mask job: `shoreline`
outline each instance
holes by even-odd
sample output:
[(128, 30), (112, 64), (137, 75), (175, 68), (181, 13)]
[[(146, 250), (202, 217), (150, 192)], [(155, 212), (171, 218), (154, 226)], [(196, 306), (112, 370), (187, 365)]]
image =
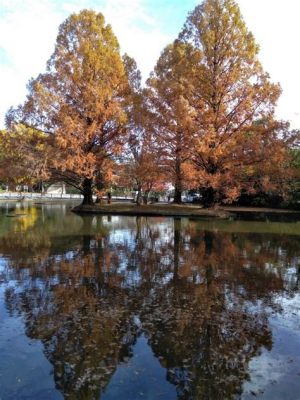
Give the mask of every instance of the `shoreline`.
[(273, 214), (278, 215), (282, 214), (296, 217), (295, 220), (300, 219), (300, 211), (292, 210), (286, 210), (270, 208), (244, 207), (222, 207), (206, 209), (202, 208), (199, 206), (183, 204), (164, 204), (142, 205), (138, 206), (135, 204), (125, 203), (116, 203), (109, 204), (81, 205), (72, 208), (72, 212), (79, 214), (90, 214), (113, 215), (142, 216), (158, 216), (181, 217), (202, 217), (228, 219), (238, 214), (256, 215), (261, 214)]

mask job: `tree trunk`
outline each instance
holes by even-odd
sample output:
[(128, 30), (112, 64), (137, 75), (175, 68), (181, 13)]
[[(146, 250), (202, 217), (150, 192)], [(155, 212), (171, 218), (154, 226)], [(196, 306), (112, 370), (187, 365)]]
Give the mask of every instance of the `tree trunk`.
[(178, 187), (175, 183), (174, 203), (179, 204), (181, 204), (182, 203), (181, 198), (182, 191), (181, 189), (181, 185), (179, 186)]
[(149, 196), (150, 191), (148, 190), (146, 190), (144, 194), (143, 199), (144, 204), (148, 204)]
[(182, 202), (181, 200), (182, 190), (182, 186), (181, 167), (181, 162), (179, 157), (176, 157), (175, 174), (176, 172), (175, 181), (175, 186), (174, 199), (174, 203), (179, 204), (183, 203)]
[(84, 197), (82, 203), (82, 205), (93, 205), (94, 203), (92, 193), (92, 179), (86, 178), (85, 177), (83, 184), (82, 193)]
[(95, 203), (97, 204), (101, 204), (102, 203), (102, 199), (101, 196), (97, 196), (96, 199)]
[(138, 206), (141, 205), (142, 201), (142, 190), (140, 185), (138, 185), (138, 192), (136, 200), (136, 203)]
[(96, 193), (96, 199), (95, 203), (97, 204), (101, 204), (102, 202), (102, 192), (105, 186), (104, 183), (103, 176), (99, 170), (98, 172), (95, 179), (95, 185), (97, 190)]
[(216, 204), (218, 200), (217, 197), (217, 193), (212, 187), (208, 187), (203, 190), (201, 190), (202, 197), (201, 201), (204, 207), (207, 208), (211, 207)]

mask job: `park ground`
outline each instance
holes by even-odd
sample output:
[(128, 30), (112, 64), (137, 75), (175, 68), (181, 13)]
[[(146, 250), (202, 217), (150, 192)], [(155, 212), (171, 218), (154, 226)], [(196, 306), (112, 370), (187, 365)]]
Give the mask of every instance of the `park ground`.
[(74, 212), (82, 214), (98, 214), (121, 215), (130, 215), (169, 216), (182, 217), (186, 216), (193, 217), (207, 217), (228, 218), (236, 213), (244, 213), (255, 214), (259, 213), (284, 214), (294, 214), (295, 218), (299, 217), (300, 213), (296, 211), (270, 208), (246, 207), (221, 206), (209, 209), (204, 209), (197, 205), (187, 204), (163, 204), (137, 205), (133, 203), (119, 203), (106, 204), (84, 205), (80, 205), (73, 208)]

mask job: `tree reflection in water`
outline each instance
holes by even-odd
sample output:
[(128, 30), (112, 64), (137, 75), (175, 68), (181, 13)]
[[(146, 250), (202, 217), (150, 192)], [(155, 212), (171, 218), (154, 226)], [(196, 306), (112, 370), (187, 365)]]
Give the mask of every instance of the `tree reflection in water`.
[[(5, 293), (6, 303), (10, 313), (24, 316), (27, 337), (41, 340), (44, 346), (44, 353), (53, 366), (56, 386), (67, 399), (95, 399), (100, 398), (120, 362), (127, 363), (132, 355), (133, 346), (140, 335), (145, 337), (162, 367), (167, 369), (167, 380), (176, 386), (178, 399), (231, 399), (240, 394), (245, 380), (249, 379), (248, 362), (264, 348), (272, 349), (272, 333), (267, 321), (271, 310), (279, 312), (276, 295), (286, 292), (292, 294), (297, 288), (297, 277), (286, 279), (287, 268), (295, 263), (297, 252), (296, 238), (289, 236), (289, 246), (285, 236), (266, 234), (221, 232), (216, 230), (203, 229), (201, 221), (189, 221), (185, 219), (132, 218), (86, 217), (82, 218), (73, 216), (67, 229), (62, 227), (59, 235), (54, 234), (55, 223), (42, 227), (36, 221), (18, 236), (13, 229), (0, 239), (2, 253), (10, 256), (10, 263), (2, 275), (7, 281), (14, 280), (18, 284), (9, 286)], [(34, 255), (25, 250), (29, 248), (34, 249)]]

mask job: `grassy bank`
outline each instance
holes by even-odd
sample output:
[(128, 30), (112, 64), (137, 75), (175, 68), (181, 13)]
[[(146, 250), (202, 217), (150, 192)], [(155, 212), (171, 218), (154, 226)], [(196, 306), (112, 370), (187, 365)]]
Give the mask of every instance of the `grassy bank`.
[(237, 214), (249, 214), (257, 215), (261, 214), (288, 215), (292, 218), (299, 219), (300, 213), (295, 211), (268, 208), (244, 207), (223, 207), (212, 209), (204, 209), (198, 206), (186, 204), (179, 205), (175, 204), (160, 204), (142, 205), (138, 206), (132, 203), (116, 203), (118, 202), (110, 204), (96, 204), (92, 206), (86, 205), (81, 205), (74, 207), (72, 211), (81, 214), (95, 214), (118, 215), (126, 215), (163, 216), (182, 217), (186, 216), (191, 217), (208, 217), (223, 218), (225, 219)]
[(167, 216), (194, 216), (226, 218), (230, 217), (230, 212), (222, 209), (203, 209), (198, 206), (182, 204), (184, 205), (170, 204), (160, 204), (142, 205), (138, 206), (132, 203), (114, 203), (110, 204), (99, 204), (91, 206), (87, 205), (81, 205), (74, 207), (72, 211), (82, 214), (99, 214), (122, 215), (136, 215)]

